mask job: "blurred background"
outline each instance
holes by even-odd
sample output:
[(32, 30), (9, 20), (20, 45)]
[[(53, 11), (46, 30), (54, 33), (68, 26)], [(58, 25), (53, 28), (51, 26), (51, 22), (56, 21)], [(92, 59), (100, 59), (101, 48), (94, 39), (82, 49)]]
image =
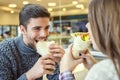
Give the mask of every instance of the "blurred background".
[(71, 33), (79, 31), (80, 21), (82, 20), (86, 20), (87, 22), (87, 18), (88, 8), (89, 0), (0, 0), (0, 41), (7, 38), (4, 35), (5, 32), (9, 32), (9, 37), (14, 37), (19, 35), (20, 33), (18, 23), (19, 25), (18, 18), (19, 12), (24, 5), (32, 3), (35, 4), (39, 4), (47, 8), (48, 10), (51, 14), (50, 29), (49, 28), (50, 34), (48, 40), (53, 40), (57, 42), (55, 43), (61, 44), (65, 49), (70, 42), (69, 43), (69, 39), (72, 37), (70, 35)]

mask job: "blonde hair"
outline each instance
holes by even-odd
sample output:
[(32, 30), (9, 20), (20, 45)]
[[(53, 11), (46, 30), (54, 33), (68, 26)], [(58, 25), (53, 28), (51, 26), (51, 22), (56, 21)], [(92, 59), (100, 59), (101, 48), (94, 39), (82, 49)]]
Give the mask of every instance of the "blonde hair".
[(92, 33), (95, 40), (95, 42), (97, 45), (100, 51), (106, 54), (110, 57), (114, 64), (119, 77), (120, 77), (120, 0), (92, 0), (89, 6), (89, 12), (88, 16), (91, 27)]

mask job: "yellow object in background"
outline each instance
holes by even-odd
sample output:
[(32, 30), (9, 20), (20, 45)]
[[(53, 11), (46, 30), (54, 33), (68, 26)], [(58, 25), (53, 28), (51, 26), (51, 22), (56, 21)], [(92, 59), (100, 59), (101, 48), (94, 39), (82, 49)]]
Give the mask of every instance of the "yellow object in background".
[(85, 32), (74, 32), (76, 33), (72, 33), (71, 35), (73, 38), (77, 38), (75, 37), (80, 36), (83, 41), (88, 41), (90, 37), (89, 38), (89, 33)]

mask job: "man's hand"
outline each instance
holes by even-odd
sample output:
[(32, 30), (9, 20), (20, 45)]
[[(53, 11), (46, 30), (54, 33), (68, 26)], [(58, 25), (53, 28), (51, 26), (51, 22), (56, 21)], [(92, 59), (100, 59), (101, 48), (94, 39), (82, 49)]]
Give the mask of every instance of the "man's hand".
[(49, 54), (48, 54), (44, 56), (39, 58), (35, 65), (29, 70), (26, 74), (28, 80), (34, 80), (41, 77), (45, 74), (53, 74), (53, 71), (50, 70), (55, 70), (55, 63), (53, 55)]
[(64, 49), (59, 46), (55, 44), (51, 44), (49, 47), (50, 51), (50, 53), (52, 53), (55, 58), (55, 63), (56, 61), (59, 65), (61, 59), (63, 56), (65, 52)]

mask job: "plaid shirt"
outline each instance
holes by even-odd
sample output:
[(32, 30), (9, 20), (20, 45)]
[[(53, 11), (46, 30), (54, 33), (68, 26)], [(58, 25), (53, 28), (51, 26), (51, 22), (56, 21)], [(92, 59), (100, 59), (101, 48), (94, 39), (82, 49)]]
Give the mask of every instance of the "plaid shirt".
[(59, 78), (59, 80), (75, 80), (75, 78), (73, 74), (69, 71), (65, 71), (62, 73), (60, 73)]

